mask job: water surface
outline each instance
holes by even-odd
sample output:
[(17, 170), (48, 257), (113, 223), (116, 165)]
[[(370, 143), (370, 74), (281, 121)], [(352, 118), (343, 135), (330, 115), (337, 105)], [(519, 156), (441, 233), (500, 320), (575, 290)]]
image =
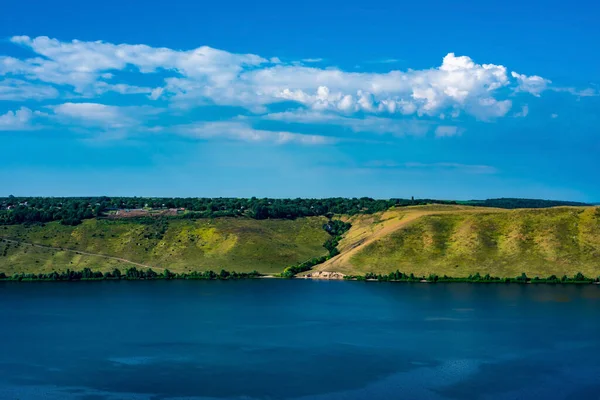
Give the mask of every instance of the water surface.
[(432, 284), (340, 282), (320, 282), (301, 280), (249, 280), (241, 281), (191, 281), (35, 283), (0, 283), (0, 399), (319, 399), (600, 399), (600, 287), (594, 285)]

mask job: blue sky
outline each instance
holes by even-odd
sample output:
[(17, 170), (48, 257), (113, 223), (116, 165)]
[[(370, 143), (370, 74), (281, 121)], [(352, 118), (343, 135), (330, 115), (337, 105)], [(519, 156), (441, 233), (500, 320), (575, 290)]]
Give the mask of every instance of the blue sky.
[(507, 1), (500, 5), (477, 2), (452, 3), (441, 1), (413, 2), (305, 1), (293, 7), (280, 1), (216, 3), (179, 1), (104, 1), (100, 3), (61, 1), (10, 2), (0, 14), (0, 132), (1, 142), (0, 195), (83, 195), (321, 197), (337, 196), (470, 198), (523, 197), (600, 201), (598, 178), (600, 146), (600, 27), (596, 21), (600, 8), (595, 2)]

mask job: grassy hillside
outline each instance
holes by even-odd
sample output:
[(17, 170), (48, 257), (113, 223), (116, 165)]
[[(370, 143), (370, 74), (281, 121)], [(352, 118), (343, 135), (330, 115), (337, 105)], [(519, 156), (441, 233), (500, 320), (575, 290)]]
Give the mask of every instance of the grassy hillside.
[[(352, 226), (338, 245), (339, 255), (315, 267), (313, 271), (337, 272), (347, 275), (363, 275), (368, 272), (385, 274), (397, 270), (422, 277), (431, 274), (465, 277), (476, 273), (502, 277), (515, 277), (524, 272), (529, 276), (572, 275), (580, 272), (589, 277), (600, 276), (600, 207), (566, 207), (512, 210), (453, 205), (404, 206), (369, 215), (341, 216), (343, 220), (351, 222)], [(295, 220), (258, 220), (228, 217), (196, 220), (174, 219), (120, 220), (90, 219), (77, 226), (66, 226), (57, 222), (34, 226), (16, 225), (0, 226), (0, 237), (14, 241), (0, 241), (0, 271), (10, 275), (16, 272), (44, 273), (89, 267), (95, 270), (107, 271), (117, 267), (123, 270), (132, 266), (151, 267), (157, 271), (167, 268), (174, 272), (185, 272), (222, 269), (246, 272), (254, 270), (268, 274), (281, 273), (285, 267), (328, 254), (322, 243), (331, 238), (322, 227), (326, 219), (322, 217), (299, 218)]]
[[(180, 272), (227, 269), (240, 272), (256, 270), (263, 273), (279, 273), (285, 267), (328, 252), (321, 246), (330, 236), (321, 228), (326, 218), (312, 217), (293, 220), (264, 220), (260, 221), (242, 218), (201, 219), (196, 221), (176, 219), (141, 222), (130, 220), (86, 220), (80, 225), (73, 227), (54, 222), (41, 226), (27, 227), (23, 225), (0, 226), (0, 237), (18, 240), (23, 244), (0, 242), (0, 271), (9, 274), (17, 272), (48, 272), (88, 267), (105, 271), (117, 267), (124, 269), (135, 265), (118, 260), (78, 253), (83, 252), (116, 257), (149, 266), (156, 270), (168, 268), (174, 272)], [(52, 249), (29, 246), (25, 242), (57, 248)]]
[(317, 270), (341, 272), (345, 274), (388, 273), (397, 270), (419, 276), (434, 274), (462, 277), (477, 273), (503, 277), (515, 277), (524, 272), (529, 276), (570, 275), (580, 272), (587, 276), (595, 277), (600, 275), (600, 208), (588, 207), (562, 207), (546, 209), (535, 209), (507, 210), (444, 206), (429, 206), (425, 207), (413, 207), (400, 211), (391, 211), (370, 216), (360, 216), (353, 218), (353, 227), (340, 245), (341, 255), (318, 267)]

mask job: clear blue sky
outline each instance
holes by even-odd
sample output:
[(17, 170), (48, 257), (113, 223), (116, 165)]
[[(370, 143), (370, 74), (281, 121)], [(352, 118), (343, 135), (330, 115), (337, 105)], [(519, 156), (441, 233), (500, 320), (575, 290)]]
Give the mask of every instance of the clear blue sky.
[(521, 197), (600, 201), (600, 26), (597, 22), (600, 6), (592, 1), (421, 2), (305, 1), (292, 6), (280, 1), (247, 2), (127, 1), (57, 1), (8, 2), (0, 15), (0, 195), (79, 195), (317, 197), (339, 196), (469, 198)]

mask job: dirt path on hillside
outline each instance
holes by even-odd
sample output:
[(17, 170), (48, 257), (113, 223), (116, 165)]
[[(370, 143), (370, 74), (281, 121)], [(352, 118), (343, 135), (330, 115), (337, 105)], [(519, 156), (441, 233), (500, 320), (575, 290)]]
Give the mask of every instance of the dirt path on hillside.
[(345, 246), (350, 249), (346, 251), (316, 267), (317, 270), (335, 271), (341, 269), (338, 267), (350, 264), (350, 259), (364, 248), (382, 237), (392, 233), (404, 227), (423, 216), (429, 214), (426, 212), (416, 212), (405, 215), (393, 224), (382, 224), (366, 238), (361, 238)]
[(385, 236), (404, 228), (424, 216), (446, 214), (492, 212), (506, 212), (506, 210), (502, 210), (491, 208), (488, 209), (460, 210), (450, 210), (446, 211), (436, 210), (428, 211), (424, 210), (414, 211), (409, 211), (402, 215), (394, 218), (398, 218), (398, 220), (391, 223), (384, 221), (376, 225), (374, 230), (365, 237), (360, 237), (353, 241), (344, 245), (341, 254), (331, 259), (320, 265), (316, 266), (315, 271), (337, 271), (344, 270), (346, 266), (351, 265), (350, 259), (367, 246)]
[(122, 262), (145, 268), (152, 268), (152, 266), (139, 263), (119, 257), (111, 256), (102, 254), (94, 253), (73, 249), (64, 248), (60, 247), (55, 247), (43, 245), (32, 243), (11, 239), (4, 237), (0, 237), (4, 241), (10, 243), (17, 244), (21, 244), (39, 248), (57, 251), (72, 252), (81, 255), (93, 256)]

